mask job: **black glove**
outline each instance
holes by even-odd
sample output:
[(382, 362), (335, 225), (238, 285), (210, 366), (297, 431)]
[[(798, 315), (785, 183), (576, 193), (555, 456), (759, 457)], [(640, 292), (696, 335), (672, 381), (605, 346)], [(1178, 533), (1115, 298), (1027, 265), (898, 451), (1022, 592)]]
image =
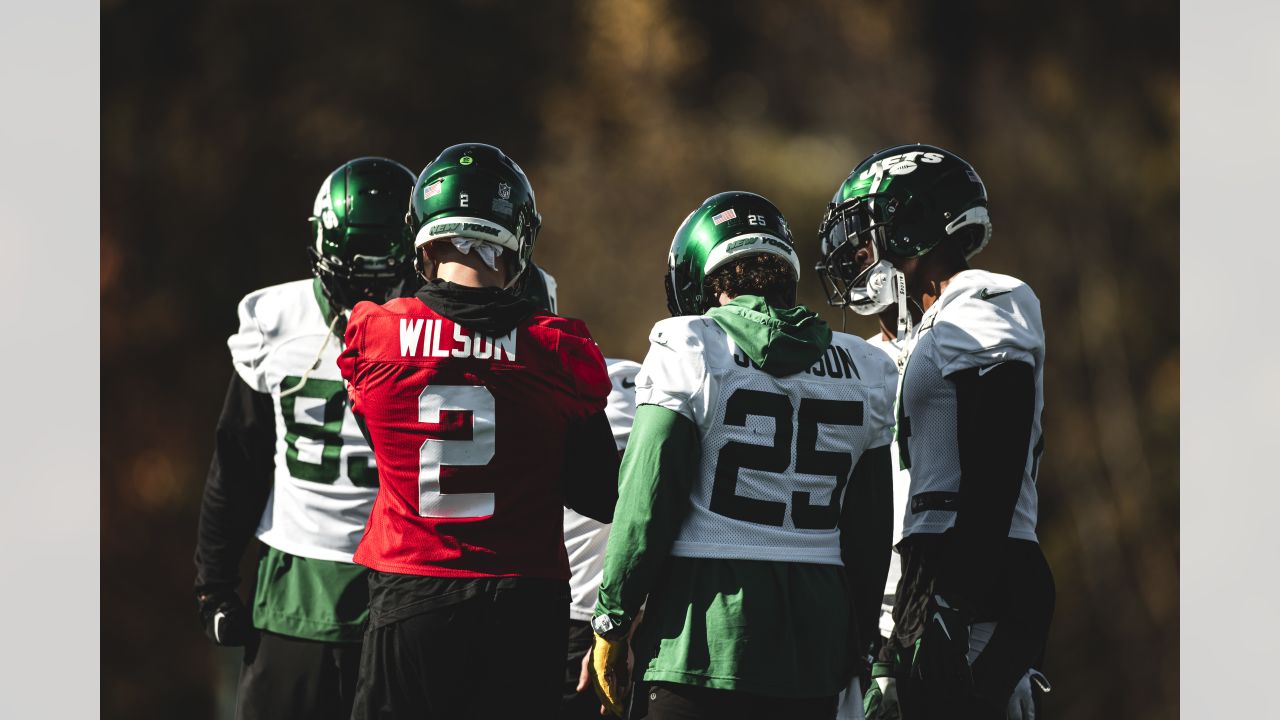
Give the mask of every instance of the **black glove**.
[(209, 590), (198, 595), (199, 613), (206, 634), (216, 645), (232, 647), (245, 645), (254, 632), (249, 612), (236, 592), (229, 589)]
[(971, 669), (967, 658), (969, 647), (969, 618), (965, 612), (936, 593), (929, 602), (925, 627), (915, 646), (915, 651), (911, 661), (910, 677), (921, 684), (929, 694), (940, 698), (971, 698), (974, 691)]

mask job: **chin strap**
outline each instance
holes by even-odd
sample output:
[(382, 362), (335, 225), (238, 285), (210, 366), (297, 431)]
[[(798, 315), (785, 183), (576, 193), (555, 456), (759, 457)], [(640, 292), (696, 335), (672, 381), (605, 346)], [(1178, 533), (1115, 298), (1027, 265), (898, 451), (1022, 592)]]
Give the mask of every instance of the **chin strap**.
[(900, 373), (904, 371), (908, 353), (908, 338), (912, 329), (912, 322), (908, 304), (908, 299), (905, 282), (905, 276), (902, 272), (895, 269), (892, 274), (895, 285), (895, 294), (898, 307), (897, 340), (900, 350), (897, 360), (898, 369)]
[(291, 388), (280, 393), (281, 398), (292, 395), (300, 391), (307, 384), (310, 374), (319, 367), (321, 360), (329, 342), (334, 335), (334, 330), (340, 318), (342, 318), (346, 311), (335, 312), (334, 317), (329, 327), (324, 340), (312, 364), (302, 375), (298, 384)]

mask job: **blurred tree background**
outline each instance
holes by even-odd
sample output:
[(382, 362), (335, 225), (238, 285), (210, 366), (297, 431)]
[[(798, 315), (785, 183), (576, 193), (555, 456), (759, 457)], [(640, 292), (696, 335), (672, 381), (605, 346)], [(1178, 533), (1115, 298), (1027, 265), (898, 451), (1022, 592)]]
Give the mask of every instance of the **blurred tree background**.
[[(816, 227), (832, 193), (859, 159), (886, 145), (919, 141), (943, 145), (974, 163), (988, 185), (996, 234), (977, 265), (1025, 279), (1041, 297), (1048, 341), (1040, 535), (1058, 582), (1057, 608), (1046, 669), (1057, 690), (1047, 698), (1048, 718), (1165, 718), (1177, 716), (1179, 350), (1177, 284), (1179, 83), (1176, 5), (1131, 0), (1082, 0), (1072, 3), (938, 2), (588, 0), (345, 4), (341, 3), (102, 1), (102, 710), (108, 718), (215, 717), (224, 705), (236, 651), (214, 651), (199, 630), (190, 589), (196, 516), (216, 420), (230, 369), (224, 338), (234, 330), (236, 300), (253, 289), (306, 276), (307, 222), (316, 189), (329, 171), (351, 157), (383, 154), (420, 170), (446, 145), (469, 140), (498, 144), (523, 166), (535, 186), (544, 223), (535, 258), (559, 279), (561, 310), (587, 320), (606, 355), (642, 359), (649, 326), (666, 315), (661, 278), (670, 237), (686, 214), (713, 192), (739, 188), (767, 195), (788, 215), (807, 268), (816, 260)], [(826, 306), (815, 275), (806, 270), (801, 299), (840, 328), (840, 312)], [(874, 324), (851, 314), (848, 330), (867, 336)]]

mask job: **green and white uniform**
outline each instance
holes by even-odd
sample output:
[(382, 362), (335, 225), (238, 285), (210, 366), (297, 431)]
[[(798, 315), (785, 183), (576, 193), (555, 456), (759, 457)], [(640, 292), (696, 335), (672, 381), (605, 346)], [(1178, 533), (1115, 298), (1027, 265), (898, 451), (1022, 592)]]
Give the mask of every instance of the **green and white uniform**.
[(849, 487), (851, 473), (865, 451), (890, 444), (897, 371), (884, 354), (857, 337), (831, 332), (826, 323), (804, 308), (771, 308), (759, 297), (743, 296), (700, 317), (681, 316), (658, 322), (650, 334), (651, 347), (637, 378), (637, 415), (621, 470), (620, 491), (596, 612), (629, 622), (647, 595), (646, 615), (633, 641), (638, 673), (647, 681), (664, 681), (778, 697), (834, 696), (848, 682), (854, 661), (850, 646), (850, 591), (843, 564), (841, 531), (854, 532), (846, 520), (861, 499)]
[(366, 569), (351, 562), (377, 491), (378, 479), (373, 454), (352, 415), (336, 361), (342, 347), (340, 319), (331, 332), (334, 314), (315, 280), (302, 280), (261, 289), (244, 297), (239, 306), (240, 329), (227, 340), (237, 374), (254, 390), (271, 395), (275, 413), (274, 483), (255, 535), (268, 547), (260, 562), (257, 590), (253, 606), (254, 624), (261, 629), (305, 639), (332, 642), (359, 642), (367, 611)]

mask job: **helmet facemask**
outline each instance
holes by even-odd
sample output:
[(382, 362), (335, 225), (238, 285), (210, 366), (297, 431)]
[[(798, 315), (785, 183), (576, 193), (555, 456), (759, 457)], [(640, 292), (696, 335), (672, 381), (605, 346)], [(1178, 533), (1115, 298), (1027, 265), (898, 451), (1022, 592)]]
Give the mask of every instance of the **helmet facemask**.
[(388, 235), (398, 235), (398, 231), (370, 232), (349, 230), (346, 241), (347, 257), (322, 252), (314, 246), (309, 249), (314, 274), (320, 279), (323, 288), (331, 303), (341, 310), (350, 311), (359, 301), (370, 301), (381, 304), (406, 294), (413, 275), (411, 259), (387, 251), (396, 245), (397, 239)]
[[(905, 275), (885, 257), (893, 214), (898, 206), (893, 198), (872, 194), (855, 198), (839, 205), (830, 206), (820, 228), (822, 258), (815, 266), (831, 305), (850, 308), (864, 316), (878, 315), (896, 304), (898, 308), (897, 337), (902, 341), (911, 330), (911, 318), (907, 302)], [(855, 260), (855, 253), (865, 246), (869, 252), (869, 259), (863, 263)]]
[[(862, 315), (876, 315), (897, 301), (894, 274), (902, 274), (884, 257), (889, 221), (877, 219), (876, 204), (889, 208), (895, 207), (891, 198), (877, 204), (875, 195), (855, 198), (838, 206), (830, 206), (820, 228), (822, 258), (816, 266), (830, 305), (850, 308)], [(863, 264), (855, 260), (856, 251), (864, 247), (870, 252), (870, 259)]]

